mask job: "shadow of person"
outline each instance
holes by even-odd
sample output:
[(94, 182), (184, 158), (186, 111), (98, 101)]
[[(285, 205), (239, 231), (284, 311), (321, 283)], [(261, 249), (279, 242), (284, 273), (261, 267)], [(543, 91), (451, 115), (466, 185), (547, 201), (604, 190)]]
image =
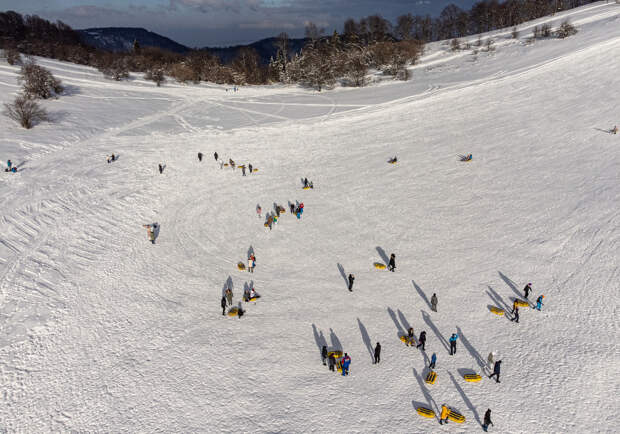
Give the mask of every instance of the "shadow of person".
[(422, 310), (421, 311), (424, 320), (428, 326), (432, 329), (434, 333), (440, 341), (446, 350), (449, 351), (449, 345), (447, 341), (439, 331), (435, 325), (434, 324), (429, 314)]
[(417, 371), (414, 367), (413, 369), (413, 373), (427, 402), (427, 407), (435, 412), (435, 417), (438, 421), (439, 409), (437, 405), (425, 384), (423, 379), (421, 375)]
[(474, 415), (475, 418), (478, 423), (482, 426), (482, 422), (481, 421), (478, 413), (476, 409), (465, 393), (464, 391), (455, 379), (452, 373), (448, 371), (448, 374), (450, 377), (455, 387), (461, 396), (464, 402), (469, 409)]
[(385, 264), (387, 267), (389, 263), (389, 258), (385, 252), (381, 247), (377, 246), (376, 249), (381, 259)]
[(397, 337), (399, 338), (402, 336), (404, 336), (408, 334), (403, 329), (394, 312), (391, 308), (388, 307), (387, 310), (395, 325), (397, 329)]
[(473, 346), (468, 339), (460, 327), (456, 326), (457, 332), (462, 343), (470, 354), (475, 360), (484, 373), (485, 366), (486, 368), (486, 363), (477, 350)]
[(348, 289), (348, 279), (346, 275), (345, 271), (343, 267), (339, 262), (337, 265), (337, 266), (340, 273), (342, 277), (345, 282), (345, 284), (347, 287)]
[(417, 285), (415, 281), (412, 280), (412, 283), (414, 287), (420, 296), (425, 302), (429, 308), (430, 309), (432, 309), (432, 306), (429, 300), (421, 288)]
[(363, 341), (366, 346), (368, 351), (371, 358), (371, 361), (374, 362), (374, 352), (369, 335), (365, 327), (358, 317), (357, 320), (360, 331), (362, 338)]
[(322, 352), (322, 347), (327, 345), (327, 343), (322, 331), (318, 331), (316, 325), (312, 324), (313, 333), (315, 341), (316, 344), (320, 352), (321, 350)]
[(517, 296), (517, 297), (521, 298), (522, 294), (519, 291), (516, 285), (516, 283), (502, 273), (503, 272), (498, 271), (499, 276), (500, 276), (505, 283), (510, 287)]
[(333, 329), (330, 328), (330, 338), (332, 345), (332, 349), (336, 351), (342, 351), (342, 346), (338, 338), (334, 332)]

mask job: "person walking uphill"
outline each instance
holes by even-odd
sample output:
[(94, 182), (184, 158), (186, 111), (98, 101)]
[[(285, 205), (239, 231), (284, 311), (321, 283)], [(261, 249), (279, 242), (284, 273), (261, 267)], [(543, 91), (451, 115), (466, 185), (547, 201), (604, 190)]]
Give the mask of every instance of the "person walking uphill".
[(392, 253), (390, 257), (388, 267), (389, 271), (395, 272), (395, 254)]
[(227, 304), (226, 297), (224, 296), (222, 296), (221, 303), (222, 311), (222, 315), (225, 315), (226, 306)]
[(500, 360), (498, 360), (494, 365), (493, 372), (489, 377), (489, 378), (496, 377), (496, 382), (499, 383), (500, 383), (500, 377), (501, 365), (502, 361)]
[(530, 293), (532, 289), (531, 287), (531, 283), (529, 283), (523, 288), (525, 298), (528, 299)]
[(450, 355), (452, 355), (456, 354), (458, 335), (459, 334), (452, 334), (452, 335), (449, 340), (450, 344)]
[(437, 357), (435, 353), (433, 353), (431, 359), (429, 366), (430, 371), (431, 370), (435, 368)]
[(443, 426), (444, 421), (447, 425), (448, 421), (448, 416), (449, 410), (445, 403), (442, 405), (440, 419), (440, 424), (442, 424)]
[(348, 288), (352, 293), (352, 289), (355, 277), (351, 274), (349, 274), (348, 277)]
[(491, 420), (491, 410), (489, 409), (488, 408), (484, 416), (484, 419), (482, 427), (485, 432), (488, 432), (488, 429), (489, 425), (493, 425), (493, 424)]
[(437, 304), (438, 302), (437, 297), (435, 293), (434, 292), (431, 298), (431, 310), (435, 312), (437, 312)]
[(163, 165), (161, 164), (162, 163), (158, 164), (159, 173), (162, 174), (164, 169)]
[(418, 346), (417, 344), (416, 348), (422, 347), (422, 351), (425, 351), (426, 333), (427, 332), (423, 331), (420, 334)]
[(351, 361), (351, 360), (350, 356), (346, 353), (345, 352), (344, 356), (341, 361), (342, 371), (342, 376), (345, 376), (349, 374), (349, 368)]
[(214, 158), (217, 163), (218, 160), (218, 153), (216, 152), (214, 152)]
[(540, 311), (543, 304), (542, 302), (544, 297), (544, 295), (540, 295), (536, 301), (536, 309)]
[(381, 346), (379, 342), (378, 341), (374, 350), (374, 364), (376, 364), (380, 363), (380, 360)]
[(202, 160), (203, 154), (201, 152), (197, 152), (199, 153), (197, 154), (199, 162), (203, 161)]
[(328, 366), (330, 371), (335, 372), (335, 366), (336, 362), (335, 357), (333, 353), (330, 353), (328, 357)]
[(321, 353), (322, 361), (323, 365), (326, 366), (326, 360), (328, 355), (327, 346), (325, 345), (323, 345)]
[(225, 296), (228, 301), (228, 304), (231, 305), (232, 305), (233, 297), (233, 293), (231, 289), (229, 288), (227, 288), (225, 292)]
[(515, 316), (510, 320), (517, 323), (519, 323), (519, 308), (515, 306), (513, 314)]

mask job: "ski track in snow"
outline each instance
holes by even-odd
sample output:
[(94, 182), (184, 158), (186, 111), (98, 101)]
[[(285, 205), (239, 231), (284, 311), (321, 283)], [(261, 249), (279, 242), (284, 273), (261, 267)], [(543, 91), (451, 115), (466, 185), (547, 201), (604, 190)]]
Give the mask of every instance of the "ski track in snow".
[[(287, 86), (243, 87), (234, 95), (215, 85), (185, 86), (169, 82), (160, 89), (136, 76), (126, 82), (106, 81), (94, 69), (47, 59), (36, 59), (70, 86), (68, 95), (42, 103), (56, 120), (25, 131), (1, 116), (0, 157), (20, 165), (20, 173), (0, 177), (0, 331), (0, 432), (231, 432), (478, 432), (487, 407), (493, 410), (494, 431), (516, 433), (615, 432), (618, 424), (620, 353), (617, 345), (620, 241), (618, 137), (604, 132), (617, 122), (619, 84), (620, 8), (600, 2), (519, 26), (521, 40), (510, 39), (510, 29), (482, 35), (496, 40), (495, 53), (450, 52), (442, 43), (429, 44), (409, 83), (378, 83), (363, 89), (338, 89), (320, 93)], [(520, 325), (489, 313), (490, 305), (509, 309), (527, 281), (534, 282), (530, 303), (545, 293), (543, 311), (521, 308)], [(572, 38), (524, 44), (525, 31), (546, 22), (556, 26), (568, 16), (581, 32)], [(243, 305), (247, 313), (242, 319), (222, 317), (219, 302), (225, 287), (232, 283), (235, 305), (250, 282), (263, 298)], [(319, 359), (322, 344), (349, 352), (353, 360), (349, 378), (329, 373)], [(467, 423), (443, 425), (417, 415), (415, 408), (423, 404), (438, 412), (444, 402), (467, 417)], [(17, 68), (0, 63), (0, 104), (9, 101), (17, 91)], [(427, 332), (427, 354), (404, 346), (398, 338), (410, 326)], [(260, 171), (247, 176), (213, 162), (213, 151), (240, 164), (252, 163)], [(487, 354), (493, 349), (503, 361), (501, 385), (488, 380)], [(264, 216), (277, 203), (288, 209), (271, 232), (263, 226)], [(379, 272), (371, 265), (396, 252), (397, 273)], [(431, 353), (438, 353), (437, 384), (423, 383)], [(236, 262), (246, 262), (250, 248), (258, 255), (256, 273), (238, 272)], [(156, 244), (149, 244), (142, 224), (160, 223)], [(289, 201), (306, 203), (301, 221), (288, 213)], [(453, 331), (460, 333), (457, 355), (449, 357), (447, 340)], [(378, 340), (383, 346), (381, 365), (371, 365), (372, 349)], [(479, 384), (464, 382), (462, 375), (473, 370), (484, 377)], [(348, 272), (357, 275), (352, 294), (345, 288)], [(301, 177), (314, 181), (315, 190), (301, 191)], [(440, 311), (430, 312), (429, 299), (436, 291)], [(456, 156), (472, 152), (475, 159), (462, 164)], [(107, 165), (105, 155), (115, 152), (119, 160)], [(400, 158), (396, 167), (385, 162), (394, 154)], [(256, 204), (262, 205), (263, 218), (256, 217)]]

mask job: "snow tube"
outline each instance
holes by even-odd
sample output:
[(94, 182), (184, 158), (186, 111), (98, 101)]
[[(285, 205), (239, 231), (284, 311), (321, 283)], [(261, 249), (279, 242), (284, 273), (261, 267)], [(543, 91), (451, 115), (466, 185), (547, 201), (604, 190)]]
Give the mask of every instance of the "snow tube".
[(244, 271), (246, 268), (244, 263), (240, 262), (237, 264), (237, 268), (241, 271)]
[(418, 414), (424, 417), (429, 418), (434, 418), (435, 416), (435, 414), (433, 410), (423, 407), (418, 407), (416, 410)]
[(386, 265), (382, 263), (374, 263), (374, 267), (377, 269), (386, 269)]
[(448, 419), (452, 421), (457, 423), (461, 423), (465, 422), (465, 417), (462, 415), (452, 410), (450, 410), (448, 414)]
[(521, 307), (529, 307), (529, 303), (528, 301), (520, 300), (516, 300), (516, 306)]
[(228, 163), (224, 163), (224, 167), (228, 167), (230, 165)]
[(309, 188), (311, 187), (307, 186), (302, 188), (305, 190), (311, 189)]
[(500, 308), (494, 307), (490, 307), (490, 311), (495, 314), (500, 316), (504, 315), (504, 310)]
[(264, 227), (268, 227), (270, 225), (268, 223), (264, 223)]
[[(328, 352), (328, 357), (332, 355), (337, 359), (343, 358), (341, 357), (343, 356), (343, 352), (341, 351), (332, 351)], [(340, 362), (337, 360), (338, 364)]]
[(411, 338), (411, 339), (406, 335), (402, 335), (401, 337), (400, 335), (400, 340), (406, 344), (410, 343), (411, 345), (415, 344), (414, 338)]
[(436, 372), (432, 371), (430, 372), (429, 372), (425, 379), (425, 382), (428, 384), (434, 384), (437, 378), (437, 376)]
[(397, 164), (397, 161), (391, 161), (388, 163), (393, 164)]
[(231, 317), (239, 315), (238, 314), (238, 309), (237, 307), (233, 307), (229, 310), (228, 315), (228, 316), (232, 316)]
[(257, 168), (253, 168), (252, 172), (256, 172), (260, 169)]
[(465, 374), (464, 377), (465, 381), (470, 382), (477, 382), (481, 381), (481, 376), (477, 374)]

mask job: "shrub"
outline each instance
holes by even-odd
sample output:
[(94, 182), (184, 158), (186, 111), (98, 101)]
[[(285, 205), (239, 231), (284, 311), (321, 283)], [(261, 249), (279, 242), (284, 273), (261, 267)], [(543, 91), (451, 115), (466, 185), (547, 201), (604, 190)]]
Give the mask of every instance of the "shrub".
[(18, 80), (23, 83), (23, 89), (26, 97), (33, 98), (39, 98), (46, 99), (59, 94), (63, 91), (63, 88), (60, 81), (53, 76), (50, 71), (36, 64), (31, 58), (24, 64), (22, 66)]
[(19, 123), (23, 128), (30, 129), (37, 123), (43, 121), (48, 120), (47, 112), (42, 108), (41, 108), (35, 100), (29, 98), (25, 95), (18, 95), (13, 103), (5, 103), (6, 114), (9, 118)]
[(148, 70), (145, 75), (145, 79), (148, 80), (152, 81), (156, 83), (157, 87), (158, 87), (162, 86), (160, 85), (165, 82), (165, 77), (163, 69), (159, 67), (155, 67)]
[(512, 30), (511, 34), (513, 39), (517, 39), (519, 37), (519, 33), (516, 26)]
[(460, 42), (458, 38), (455, 38), (451, 40), (450, 48), (451, 46), (451, 51), (457, 51), (461, 49), (461, 47)]
[(546, 38), (551, 36), (552, 32), (551, 27), (549, 24), (546, 23), (541, 26), (540, 33), (541, 36)]
[(116, 58), (112, 60), (102, 63), (98, 68), (103, 74), (105, 78), (112, 79), (116, 81), (120, 81), (124, 79), (129, 78), (129, 70), (127, 62), (124, 58)]
[(578, 32), (576, 28), (567, 20), (568, 21), (564, 21), (556, 32), (556, 36), (559, 38), (563, 39), (576, 34)]
[(20, 54), (18, 50), (14, 48), (8, 48), (4, 50), (4, 54), (9, 65), (18, 65), (22, 63), (21, 55)]

